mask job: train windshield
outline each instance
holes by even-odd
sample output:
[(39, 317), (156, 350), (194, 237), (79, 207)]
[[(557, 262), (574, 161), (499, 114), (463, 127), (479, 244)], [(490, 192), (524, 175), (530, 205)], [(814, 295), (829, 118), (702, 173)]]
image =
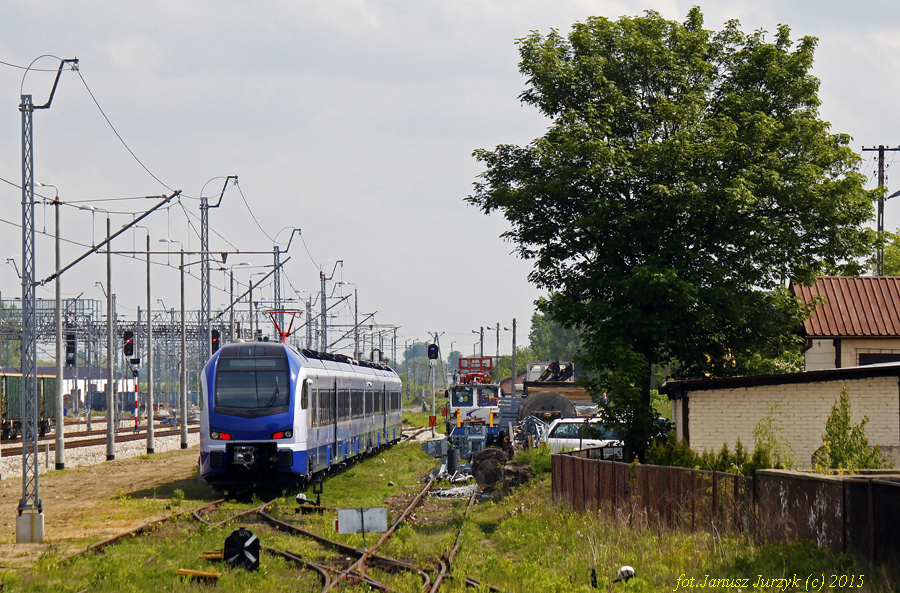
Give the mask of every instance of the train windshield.
[(215, 413), (251, 418), (287, 412), (289, 408), (290, 388), (290, 375), (286, 357), (267, 358), (220, 358), (217, 366), (215, 386)]
[(488, 406), (497, 405), (498, 399), (498, 391), (496, 386), (473, 386), (458, 386), (453, 388), (451, 392), (451, 405), (454, 407), (463, 407)]

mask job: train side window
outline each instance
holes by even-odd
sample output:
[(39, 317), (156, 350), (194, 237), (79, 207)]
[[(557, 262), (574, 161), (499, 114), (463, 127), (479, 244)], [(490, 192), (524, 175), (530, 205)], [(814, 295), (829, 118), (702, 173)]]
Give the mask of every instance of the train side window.
[(338, 391), (339, 403), (339, 411), (338, 420), (345, 420), (350, 418), (350, 390), (343, 389)]
[(356, 418), (364, 416), (363, 404), (364, 406), (364, 395), (362, 390), (351, 390), (351, 399), (352, 417)]
[(304, 379), (301, 384), (301, 395), (300, 399), (301, 409), (306, 410), (308, 407), (308, 382)]

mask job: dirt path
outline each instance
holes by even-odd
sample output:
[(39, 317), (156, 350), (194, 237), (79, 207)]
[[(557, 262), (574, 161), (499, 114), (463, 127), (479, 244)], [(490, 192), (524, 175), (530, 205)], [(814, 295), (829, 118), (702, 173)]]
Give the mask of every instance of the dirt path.
[(159, 504), (147, 504), (143, 499), (168, 499), (173, 489), (196, 487), (195, 477), (198, 451), (196, 447), (138, 458), (118, 460), (87, 467), (79, 467), (41, 475), (39, 479), (39, 494), (43, 503), (45, 534), (43, 543), (16, 544), (16, 521), (18, 504), (22, 496), (22, 479), (17, 477), (5, 478), (0, 482), (0, 569), (24, 568), (31, 565), (46, 551), (51, 550), (68, 555), (106, 537), (132, 529), (152, 518), (166, 514)]

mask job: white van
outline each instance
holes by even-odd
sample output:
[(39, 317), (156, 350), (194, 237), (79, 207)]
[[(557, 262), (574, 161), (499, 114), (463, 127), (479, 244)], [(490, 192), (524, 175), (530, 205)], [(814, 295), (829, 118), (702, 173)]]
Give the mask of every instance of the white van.
[(557, 453), (567, 450), (576, 450), (601, 447), (608, 447), (612, 446), (621, 447), (623, 443), (620, 435), (617, 430), (606, 426), (600, 418), (590, 417), (586, 418), (567, 418), (554, 420), (549, 427), (547, 442), (552, 452)]

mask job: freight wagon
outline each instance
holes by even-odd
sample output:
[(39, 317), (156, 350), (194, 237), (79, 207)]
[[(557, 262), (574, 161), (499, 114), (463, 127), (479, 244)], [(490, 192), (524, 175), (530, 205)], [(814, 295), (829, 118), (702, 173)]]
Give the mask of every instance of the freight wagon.
[[(22, 374), (2, 373), (0, 377), (0, 419), (0, 436), (4, 440), (16, 438), (21, 434), (22, 420)], [(51, 375), (37, 375), (38, 423), (39, 436), (45, 436), (50, 429), (50, 419), (55, 418), (56, 406), (56, 377)]]

